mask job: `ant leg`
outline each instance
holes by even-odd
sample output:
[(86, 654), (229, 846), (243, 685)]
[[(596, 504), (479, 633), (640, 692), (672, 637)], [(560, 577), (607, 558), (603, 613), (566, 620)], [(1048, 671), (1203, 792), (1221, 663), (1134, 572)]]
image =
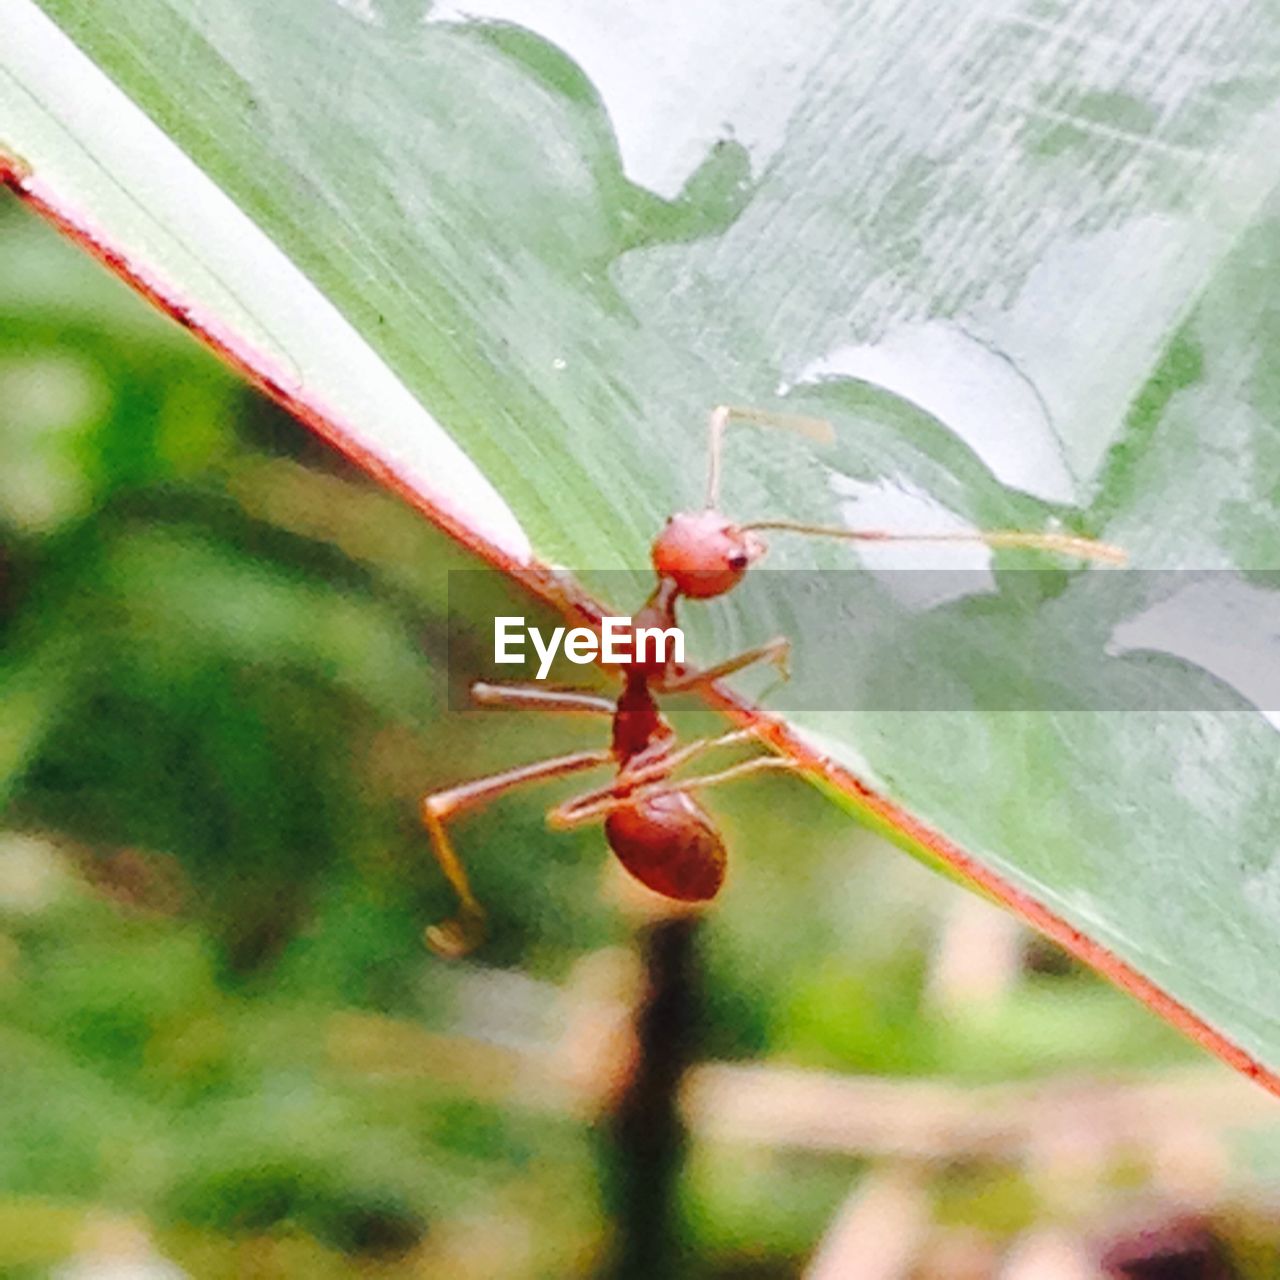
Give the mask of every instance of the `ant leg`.
[(563, 712), (577, 712), (613, 716), (616, 704), (607, 698), (583, 691), (548, 688), (537, 685), (481, 682), (474, 682), (470, 690), (473, 701), (483, 706)]
[(680, 692), (703, 687), (761, 661), (771, 662), (777, 669), (781, 679), (786, 680), (790, 676), (789, 662), (791, 643), (786, 637), (778, 637), (765, 644), (751, 649), (706, 669), (683, 673), (664, 681), (660, 687), (662, 692)]
[[(674, 783), (661, 777), (620, 795), (615, 785), (590, 792), (571, 800), (551, 811), (548, 821), (555, 829), (567, 829), (606, 817), (613, 811), (646, 797), (662, 793), (691, 792), (768, 770), (794, 771), (803, 768), (797, 761), (778, 755), (764, 755), (741, 762), (718, 772)], [(696, 745), (716, 746), (718, 740)]]
[(664, 780), (675, 770), (696, 757), (712, 749), (739, 744), (756, 738), (755, 729), (741, 729), (727, 732), (715, 738), (696, 740), (677, 750), (634, 768), (629, 764), (614, 782), (566, 801), (548, 812), (548, 825), (557, 830), (570, 829), (603, 816), (635, 794), (647, 794), (657, 789), (670, 786)]
[(758, 772), (770, 770), (796, 771), (803, 767), (799, 762), (789, 757), (776, 755), (764, 755), (741, 762), (718, 772), (676, 783), (656, 784), (642, 789), (639, 794), (651, 793), (659, 789), (675, 792), (690, 792), (734, 780)]
[(472, 949), (480, 938), (484, 913), (472, 889), (464, 867), (445, 829), (445, 821), (453, 815), (474, 807), (523, 784), (562, 776), (612, 762), (612, 754), (606, 750), (572, 753), (520, 767), (424, 796), (422, 803), (422, 816), (437, 862), (459, 899), (459, 910), (454, 918), (426, 930), (427, 944), (438, 953), (447, 956), (459, 956)]
[(714, 738), (697, 739), (676, 750), (668, 749), (663, 753), (648, 760), (648, 752), (643, 752), (627, 763), (620, 772), (618, 781), (630, 787), (642, 786), (659, 778), (667, 776), (695, 757), (715, 748), (734, 745), (756, 739), (756, 729), (749, 728), (729, 731)]
[(616, 783), (581, 794), (551, 809), (547, 816), (548, 827), (553, 830), (570, 830), (604, 816), (622, 801), (617, 794)]

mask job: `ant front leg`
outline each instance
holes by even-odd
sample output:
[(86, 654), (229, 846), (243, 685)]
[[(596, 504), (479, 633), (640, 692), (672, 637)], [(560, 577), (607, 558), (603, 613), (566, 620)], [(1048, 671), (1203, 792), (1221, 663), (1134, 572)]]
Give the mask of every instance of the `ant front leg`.
[(789, 679), (791, 643), (786, 637), (778, 637), (763, 645), (755, 647), (711, 667), (674, 676), (663, 681), (660, 689), (664, 692), (683, 692), (700, 688), (761, 662), (768, 662), (774, 665), (783, 681)]
[(428, 927), (425, 934), (428, 945), (439, 954), (456, 957), (472, 950), (482, 936), (484, 912), (472, 889), (464, 867), (446, 831), (445, 821), (456, 814), (478, 806), (524, 784), (563, 776), (612, 762), (612, 753), (608, 749), (570, 754), (524, 766), (427, 795), (422, 801), (422, 815), (437, 862), (460, 900), (457, 916), (442, 924)]

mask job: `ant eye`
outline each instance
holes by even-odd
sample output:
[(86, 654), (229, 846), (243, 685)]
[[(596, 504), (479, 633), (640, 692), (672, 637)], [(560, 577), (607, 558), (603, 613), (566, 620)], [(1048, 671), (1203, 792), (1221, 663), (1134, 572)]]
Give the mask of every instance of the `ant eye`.
[(749, 557), (745, 552), (739, 551), (729, 556), (727, 561), (728, 567), (735, 571), (746, 569), (749, 563)]

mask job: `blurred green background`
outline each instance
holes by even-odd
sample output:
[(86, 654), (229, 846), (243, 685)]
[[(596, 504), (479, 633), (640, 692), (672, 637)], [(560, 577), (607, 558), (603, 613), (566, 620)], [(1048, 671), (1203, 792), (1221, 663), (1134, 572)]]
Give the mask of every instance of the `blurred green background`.
[[(423, 948), (421, 930), (452, 908), (417, 821), (417, 799), (431, 787), (600, 741), (600, 724), (448, 710), (448, 673), (483, 667), (493, 600), (469, 628), (447, 609), (448, 570), (475, 567), (462, 551), (345, 464), (10, 199), (0, 205), (0, 1067), (0, 1276), (88, 1275), (112, 1259), (133, 1258), (137, 1276), (624, 1276), (627, 1188), (647, 1178), (616, 1119), (644, 1065), (630, 1029), (654, 981), (654, 910), (620, 883), (597, 830), (551, 835), (542, 825), (549, 787), (459, 821), (455, 834), (492, 916), (492, 936), (473, 962), (447, 964)], [(795, 778), (768, 778), (714, 795), (733, 856), (730, 886), (683, 953), (684, 1055), (699, 1062), (684, 1111), (692, 1129), (670, 1181), (650, 1188), (673, 1203), (665, 1274), (722, 1280), (812, 1275), (1009, 1276), (1048, 1239), (1085, 1253), (1109, 1276), (1136, 1220), (1189, 1240), (1208, 1268), (1178, 1275), (1277, 1275), (1268, 1099), (1003, 915), (873, 839)], [(906, 1260), (897, 1271), (868, 1269), (891, 1256), (898, 1239)]]

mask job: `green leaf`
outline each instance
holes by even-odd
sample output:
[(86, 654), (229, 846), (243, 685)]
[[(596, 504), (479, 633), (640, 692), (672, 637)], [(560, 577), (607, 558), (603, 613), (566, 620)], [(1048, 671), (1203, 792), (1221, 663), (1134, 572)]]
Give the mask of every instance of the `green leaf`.
[[(945, 17), (927, 0), (777, 4), (744, 20), (740, 5), (607, 7), (581, 0), (480, 1), (466, 12), (405, 0), (96, 0), (11, 0), (0, 14), (0, 144), (16, 157), (14, 182), (322, 430), (507, 568), (540, 563), (644, 571), (648, 542), (664, 516), (700, 500), (704, 411), (722, 400), (825, 414), (839, 430), (828, 451), (745, 426), (732, 437), (724, 503), (734, 515), (1071, 528), (1125, 544), (1141, 568), (1241, 571), (1219, 588), (1275, 604), (1262, 570), (1276, 567), (1280, 389), (1273, 279), (1279, 253), (1280, 29), (1262, 0), (976, 3)], [(1037, 581), (998, 571), (989, 594), (920, 611), (889, 653), (812, 639), (787, 594), (756, 587), (687, 615), (703, 657), (786, 630), (797, 635), (796, 672), (833, 693), (790, 717), (803, 741), (830, 755), (836, 792), (908, 845), (969, 874), (1230, 1058), (1280, 1069), (1276, 736), (1236, 674), (1205, 671), (1206, 649), (1147, 639), (1106, 669), (1097, 687), (1150, 708), (1065, 710), (1055, 672), (1033, 662), (1043, 640), (1065, 630), (1099, 656), (1134, 619), (1178, 592), (1170, 576), (1099, 593), (1093, 571)], [(932, 712), (872, 708), (856, 692), (888, 678), (938, 683)], [(769, 562), (777, 568), (856, 567), (853, 549), (777, 539)], [(859, 576), (849, 596), (876, 617), (894, 607), (883, 579)], [(857, 791), (848, 770), (880, 789), (883, 800)], [(997, 570), (1030, 562), (1001, 552)]]

